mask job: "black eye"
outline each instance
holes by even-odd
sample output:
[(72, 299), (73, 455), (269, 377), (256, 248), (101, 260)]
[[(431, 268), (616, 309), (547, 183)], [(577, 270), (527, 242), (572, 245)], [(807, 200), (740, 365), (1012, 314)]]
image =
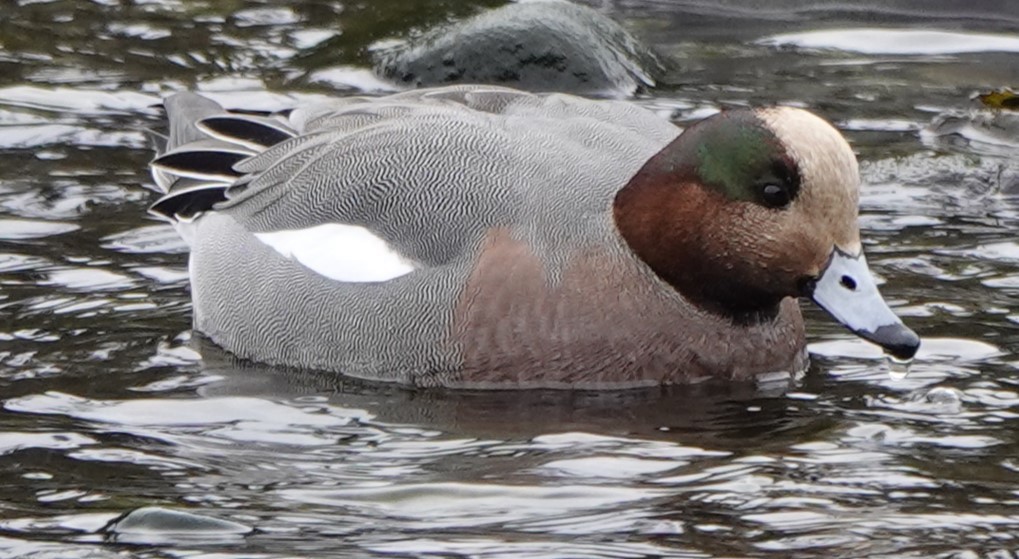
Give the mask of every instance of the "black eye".
[(763, 200), (766, 205), (771, 208), (782, 208), (789, 204), (790, 200), (790, 194), (788, 189), (785, 185), (769, 183), (764, 185), (761, 191)]

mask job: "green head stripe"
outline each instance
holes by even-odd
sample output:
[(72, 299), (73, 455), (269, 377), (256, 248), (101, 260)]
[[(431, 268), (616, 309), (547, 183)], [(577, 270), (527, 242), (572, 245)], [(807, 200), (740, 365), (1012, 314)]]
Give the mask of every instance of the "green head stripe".
[(700, 128), (695, 140), (697, 155), (697, 176), (705, 185), (725, 195), (728, 199), (754, 201), (757, 195), (752, 189), (758, 179), (767, 174), (775, 160), (781, 156), (781, 147), (776, 138), (750, 110), (739, 110), (722, 114)]

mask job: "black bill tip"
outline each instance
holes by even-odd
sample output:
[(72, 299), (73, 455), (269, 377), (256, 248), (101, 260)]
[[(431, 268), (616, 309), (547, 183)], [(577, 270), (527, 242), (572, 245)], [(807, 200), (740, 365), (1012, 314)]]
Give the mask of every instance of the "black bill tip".
[(858, 335), (880, 346), (888, 353), (898, 359), (907, 360), (913, 358), (919, 349), (921, 342), (920, 337), (911, 329), (900, 323), (883, 325), (873, 332), (857, 331)]

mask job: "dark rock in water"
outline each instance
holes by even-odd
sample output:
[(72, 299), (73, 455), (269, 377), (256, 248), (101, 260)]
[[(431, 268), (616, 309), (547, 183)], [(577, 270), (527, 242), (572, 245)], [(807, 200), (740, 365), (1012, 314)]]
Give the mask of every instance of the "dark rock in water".
[(414, 87), (456, 83), (479, 83), (502, 84), (533, 91), (554, 91), (613, 96), (629, 95), (640, 89), (653, 86), (664, 70), (655, 55), (616, 22), (590, 8), (562, 1), (543, 0), (510, 4), (478, 15), (458, 23), (430, 30), (421, 37), (401, 46), (377, 51), (375, 65), (378, 74), (401, 85)]
[(106, 531), (118, 541), (133, 543), (155, 543), (184, 540), (220, 542), (224, 540), (235, 540), (254, 531), (251, 527), (238, 523), (183, 511), (154, 506), (136, 509), (114, 520), (107, 526)]

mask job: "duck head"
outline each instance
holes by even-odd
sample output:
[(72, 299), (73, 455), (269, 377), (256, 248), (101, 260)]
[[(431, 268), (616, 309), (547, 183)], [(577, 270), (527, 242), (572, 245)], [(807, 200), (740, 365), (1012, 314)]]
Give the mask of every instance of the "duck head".
[(775, 316), (784, 297), (809, 297), (850, 330), (900, 358), (911, 358), (919, 348), (920, 338), (891, 311), (879, 293), (863, 253), (858, 227), (859, 173), (856, 158), (844, 138), (831, 125), (811, 113), (794, 107), (728, 110), (693, 125), (645, 163), (614, 200), (614, 216), (618, 231), (629, 246), (655, 273), (701, 309), (740, 321), (759, 321)]

